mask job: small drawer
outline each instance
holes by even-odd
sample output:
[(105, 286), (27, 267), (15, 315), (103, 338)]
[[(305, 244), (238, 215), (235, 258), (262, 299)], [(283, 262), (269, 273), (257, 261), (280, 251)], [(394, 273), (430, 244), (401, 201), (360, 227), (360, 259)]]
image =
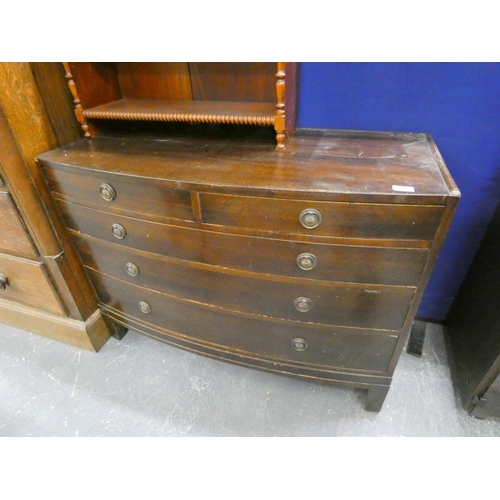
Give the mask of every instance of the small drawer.
[(223, 272), (218, 268), (210, 268), (179, 264), (154, 255), (137, 252), (89, 238), (75, 237), (84, 264), (90, 268), (125, 281), (175, 297), (238, 312), (313, 323), (363, 328), (398, 330), (402, 327), (414, 292), (414, 288), (393, 287), (343, 286), (326, 282), (318, 282), (311, 280), (284, 281), (260, 274), (252, 276)]
[(22, 255), (30, 257), (36, 257), (37, 253), (24, 227), (18, 212), (9, 193), (4, 191), (0, 191), (0, 251)]
[[(312, 243), (242, 236), (197, 229), (191, 229), (118, 216), (70, 203), (59, 201), (59, 207), (68, 227), (79, 233), (128, 247), (171, 257), (220, 267), (273, 275), (340, 282), (410, 286), (417, 286), (428, 255), (428, 250), (387, 247), (365, 247)], [(307, 254), (315, 257), (317, 263), (312, 269), (304, 270), (304, 258)]]
[(432, 240), (440, 223), (444, 210), (444, 206), (390, 204), (325, 202), (276, 199), (200, 193), (202, 219), (204, 223), (222, 226), (241, 227), (272, 231), (334, 237), (416, 240)]
[(386, 372), (398, 339), (398, 335), (366, 330), (354, 333), (343, 330), (319, 325), (301, 324), (286, 321), (252, 317), (230, 313), (188, 302), (174, 299), (146, 289), (121, 282), (110, 277), (91, 271), (91, 276), (103, 305), (129, 317), (154, 326), (180, 339), (254, 357), (304, 365), (335, 368), (357, 369), (367, 371)]
[(51, 285), (42, 263), (20, 258), (0, 254), (0, 298), (8, 300), (56, 314), (63, 315), (64, 311)]
[(89, 203), (102, 206), (104, 208), (111, 208), (139, 214), (148, 218), (156, 220), (169, 219), (178, 219), (190, 221), (194, 221), (190, 191), (171, 189), (160, 182), (146, 181), (136, 178), (128, 178), (95, 173), (95, 175), (83, 175), (78, 173), (54, 169), (45, 167), (44, 173), (55, 196), (62, 195), (79, 201), (85, 204)]

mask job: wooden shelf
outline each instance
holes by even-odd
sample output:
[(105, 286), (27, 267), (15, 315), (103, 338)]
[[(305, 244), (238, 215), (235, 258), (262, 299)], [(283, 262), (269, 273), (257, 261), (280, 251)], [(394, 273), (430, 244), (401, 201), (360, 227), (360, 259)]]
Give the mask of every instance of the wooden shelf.
[[(181, 63), (146, 63), (79, 62), (63, 64), (75, 107), (75, 115), (87, 138), (108, 132), (113, 127), (122, 128), (114, 121), (159, 122), (178, 122), (258, 126), (273, 127), (276, 135), (276, 149), (284, 149), (286, 139), (292, 136), (295, 128), (297, 67), (296, 63), (242, 62), (214, 63), (187, 62)], [(145, 127), (145, 124), (135, 124), (137, 128)]]
[(123, 99), (92, 108), (83, 111), (83, 116), (87, 119), (114, 120), (134, 120), (168, 122), (172, 121), (181, 122), (241, 124), (250, 125), (274, 125), (277, 105), (270, 103), (233, 102), (197, 101), (173, 101), (150, 99)]

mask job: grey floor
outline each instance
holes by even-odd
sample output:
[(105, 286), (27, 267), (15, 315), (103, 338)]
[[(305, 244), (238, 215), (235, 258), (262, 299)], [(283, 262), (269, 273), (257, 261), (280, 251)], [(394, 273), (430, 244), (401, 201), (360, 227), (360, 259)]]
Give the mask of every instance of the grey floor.
[(97, 355), (0, 324), (0, 436), (142, 436), (146, 437), (173, 436), (361, 436), (500, 436), (500, 422), (473, 419), (462, 408), (452, 383), (442, 327), (428, 324), (423, 356), (419, 358), (404, 353), (397, 368), (392, 386), (382, 411), (377, 414), (364, 411), (365, 391), (316, 384), (248, 369), (198, 356), (163, 344), (130, 331), (121, 341), (112, 338)]

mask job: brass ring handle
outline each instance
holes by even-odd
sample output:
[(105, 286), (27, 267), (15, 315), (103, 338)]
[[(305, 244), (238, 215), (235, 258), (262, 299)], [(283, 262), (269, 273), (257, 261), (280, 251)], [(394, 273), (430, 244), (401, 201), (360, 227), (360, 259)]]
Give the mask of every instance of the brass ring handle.
[(319, 211), (314, 209), (310, 208), (302, 211), (299, 217), (299, 220), (303, 227), (307, 229), (313, 229), (319, 226), (322, 220), (322, 217)]
[(116, 196), (116, 193), (112, 186), (106, 183), (103, 183), (100, 187), (100, 193), (103, 199), (109, 202), (115, 200)]
[(316, 257), (313, 254), (309, 253), (302, 253), (297, 257), (296, 261), (299, 268), (305, 271), (308, 271), (314, 269), (317, 265), (318, 262)]
[(313, 305), (311, 300), (309, 298), (305, 297), (300, 297), (296, 299), (295, 298), (294, 304), (296, 308), (299, 312), (307, 312), (311, 310)]
[(133, 263), (132, 262), (128, 262), (125, 266), (126, 273), (133, 277), (137, 276), (139, 273), (140, 272), (138, 267)]
[(0, 274), (0, 289), (5, 290), (8, 285), (9, 285), (9, 281), (6, 275), (2, 274)]
[(119, 224), (113, 224), (111, 228), (113, 234), (117, 239), (121, 239), (125, 238), (126, 234), (127, 234), (125, 228)]
[(305, 339), (301, 338), (294, 338), (291, 343), (293, 348), (298, 351), (302, 351), (306, 350), (308, 346), (308, 342)]
[(149, 314), (151, 311), (151, 307), (148, 303), (144, 301), (140, 301), (138, 305), (141, 312), (145, 314)]

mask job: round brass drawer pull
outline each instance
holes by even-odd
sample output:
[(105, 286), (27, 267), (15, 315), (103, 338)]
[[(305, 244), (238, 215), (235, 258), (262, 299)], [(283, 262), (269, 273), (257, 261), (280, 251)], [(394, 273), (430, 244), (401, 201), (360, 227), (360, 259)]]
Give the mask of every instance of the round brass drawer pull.
[(306, 209), (302, 211), (299, 217), (299, 220), (303, 227), (309, 229), (313, 229), (320, 225), (322, 218), (321, 214), (317, 210), (309, 208), (311, 209)]
[(8, 279), (6, 275), (0, 273), (0, 288), (1, 290), (5, 290), (9, 283)]
[(144, 301), (140, 301), (139, 304), (139, 308), (141, 312), (145, 314), (149, 314), (151, 311), (151, 307), (148, 303)]
[(109, 202), (115, 200), (116, 196), (116, 193), (112, 186), (106, 183), (103, 183), (100, 187), (100, 193), (103, 199)]
[(305, 271), (311, 270), (315, 268), (316, 267), (318, 262), (316, 257), (313, 254), (309, 253), (302, 253), (297, 257), (296, 261), (299, 268)]
[(138, 267), (134, 264), (130, 262), (128, 262), (125, 266), (126, 273), (133, 277), (137, 276), (139, 273), (140, 272)]
[(301, 338), (294, 338), (291, 343), (293, 348), (298, 351), (302, 351), (306, 350), (308, 346), (308, 342), (305, 339)]
[(296, 308), (299, 312), (308, 312), (313, 307), (312, 302), (309, 298), (305, 297), (300, 297), (296, 299), (295, 298), (294, 304)]
[(127, 234), (125, 229), (124, 228), (124, 227), (119, 224), (113, 224), (111, 229), (112, 229), (113, 234), (116, 238), (121, 239), (125, 238), (126, 234)]

